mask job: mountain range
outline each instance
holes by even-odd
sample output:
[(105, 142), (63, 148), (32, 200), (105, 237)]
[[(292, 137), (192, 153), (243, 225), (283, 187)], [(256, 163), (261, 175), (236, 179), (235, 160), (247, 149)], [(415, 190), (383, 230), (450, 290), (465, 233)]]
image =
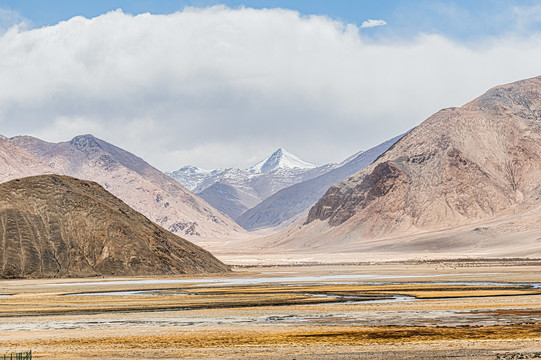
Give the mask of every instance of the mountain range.
[(338, 165), (333, 167), (329, 166), (328, 171), (316, 177), (302, 181), (279, 191), (269, 197), (237, 218), (237, 222), (247, 230), (253, 230), (273, 228), (282, 229), (302, 219), (308, 215), (308, 210), (317, 202), (330, 186), (347, 178), (363, 168), (369, 165), (401, 138), (400, 135), (366, 151), (362, 151), (355, 154)]
[(309, 208), (318, 200), (331, 185), (345, 179), (369, 164), (396, 142), (401, 137), (396, 137), (364, 152), (358, 152), (339, 164), (328, 164), (317, 166), (304, 161), (282, 148), (279, 149), (255, 165), (245, 170), (233, 168), (227, 169), (204, 170), (193, 166), (187, 166), (167, 174), (196, 193), (210, 204), (234, 219), (244, 228), (251, 231), (255, 230), (278, 231), (306, 216)]
[(438, 253), (529, 256), (540, 254), (541, 192), (541, 76), (490, 89), (483, 95), (459, 108), (450, 108), (439, 111), (409, 132), (373, 163), (346, 180), (331, 187), (311, 209), (305, 223), (265, 241), (266, 246), (274, 248), (301, 249), (308, 246), (312, 249), (369, 253), (396, 253), (405, 254)]
[[(395, 254), (417, 256), (422, 253), (491, 256), (523, 256), (540, 255), (541, 191), (541, 76), (496, 87), (461, 107), (441, 110), (404, 135), (400, 135), (364, 152), (356, 153), (340, 164), (312, 165), (281, 149), (249, 169), (204, 170), (193, 167), (185, 167), (167, 176), (136, 156), (91, 135), (78, 136), (67, 142), (51, 143), (29, 136), (6, 138), (0, 135), (0, 182), (36, 175), (59, 174), (94, 181), (163, 228), (197, 241), (211, 239), (218, 248), (228, 247), (230, 251), (259, 252), (271, 251), (306, 253)], [(4, 232), (15, 232), (14, 223), (30, 223), (42, 221), (30, 214), (14, 216), (12, 211), (23, 212), (24, 206), (13, 210), (6, 201), (0, 209), (9, 209), (2, 215)], [(244, 229), (283, 231), (257, 240)], [(69, 188), (61, 176), (42, 186), (54, 194), (54, 184)], [(24, 232), (38, 242), (36, 229), (23, 224)], [(175, 177), (199, 194), (195, 195), (170, 177)], [(22, 267), (5, 274), (26, 274)], [(29, 246), (31, 257), (42, 246)], [(28, 187), (41, 185), (28, 182)], [(215, 209), (213, 205), (236, 220)]]
[(3, 173), (17, 172), (19, 176), (11, 175), (5, 179), (16, 177), (54, 173), (97, 182), (110, 192), (163, 228), (194, 241), (205, 238), (216, 238), (241, 237), (247, 234), (241, 227), (228, 217), (215, 209), (202, 199), (195, 195), (167, 176), (138, 157), (113, 145), (91, 135), (80, 135), (67, 142), (52, 143), (28, 136), (18, 136), (0, 141), (10, 154), (15, 155), (24, 161), (9, 159), (10, 164), (0, 164)]
[(191, 166), (186, 166), (167, 174), (205, 200), (214, 207), (235, 219), (267, 198), (282, 189), (292, 185), (318, 176), (332, 169), (334, 165), (326, 165), (318, 167), (302, 160), (281, 147), (272, 154), (255, 165), (245, 170), (234, 168), (224, 169), (206, 170)]

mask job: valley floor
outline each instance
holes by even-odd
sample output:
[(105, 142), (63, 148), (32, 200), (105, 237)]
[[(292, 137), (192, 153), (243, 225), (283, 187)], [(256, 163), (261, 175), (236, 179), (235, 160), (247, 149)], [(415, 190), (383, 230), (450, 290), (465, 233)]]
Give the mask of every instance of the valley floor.
[(0, 280), (0, 353), (31, 350), (35, 358), (80, 359), (150, 359), (169, 358), (198, 359), (436, 359), (514, 359), (541, 358), (541, 262), (533, 260), (446, 261), (344, 265), (243, 267), (228, 275), (187, 277), (27, 280)]

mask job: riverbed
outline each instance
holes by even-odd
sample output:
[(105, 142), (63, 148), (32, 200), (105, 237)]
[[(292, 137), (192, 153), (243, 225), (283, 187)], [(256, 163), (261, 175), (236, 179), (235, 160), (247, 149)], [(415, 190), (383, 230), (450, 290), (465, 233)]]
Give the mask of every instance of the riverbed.
[[(0, 351), (32, 349), (36, 358), (145, 358), (180, 358), (234, 359), (239, 358), (275, 359), (364, 358), (370, 354), (393, 354), (394, 358), (422, 357), (429, 346), (441, 352), (441, 357), (490, 358), (527, 348), (537, 352), (541, 330), (541, 277), (539, 267), (512, 263), (493, 266), (460, 266), (437, 264), (377, 264), (369, 265), (238, 268), (231, 274), (204, 276), (30, 280), (0, 280), (0, 307)], [(465, 353), (460, 344), (473, 350)]]

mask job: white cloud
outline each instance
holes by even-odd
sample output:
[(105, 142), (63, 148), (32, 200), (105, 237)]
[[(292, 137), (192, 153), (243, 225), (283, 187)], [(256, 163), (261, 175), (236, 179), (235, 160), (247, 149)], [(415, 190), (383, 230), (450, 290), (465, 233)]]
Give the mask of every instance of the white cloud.
[(0, 37), (0, 133), (5, 135), (30, 134), (52, 141), (61, 141), (82, 133), (91, 133), (137, 154), (162, 170), (171, 170), (190, 163), (205, 168), (237, 166), (246, 168), (281, 146), (310, 162), (319, 163), (341, 160), (361, 149), (365, 149), (411, 128), (442, 107), (461, 105), (495, 85), (541, 74), (541, 36), (501, 38), (477, 47), (467, 47), (437, 35), (421, 35), (406, 42), (379, 41), (364, 38), (357, 27), (319, 16), (304, 17), (293, 11), (276, 9), (269, 10), (235, 9), (220, 6), (206, 9), (191, 8), (169, 15), (127, 15), (118, 10), (92, 19), (78, 17), (54, 26), (25, 31), (14, 26)]
[(0, 8), (0, 35), (6, 31), (13, 26), (17, 26), (21, 28), (27, 28), (30, 22), (22, 16), (17, 12), (10, 9)]
[(522, 32), (531, 31), (530, 28), (535, 26), (539, 27), (539, 23), (541, 22), (541, 4), (535, 4), (537, 5), (525, 6), (516, 6), (512, 8), (513, 14), (512, 20), (514, 20), (517, 30)]
[(360, 27), (361, 28), (370, 28), (383, 26), (387, 24), (387, 22), (383, 20), (378, 20), (368, 19), (370, 20), (363, 21)]

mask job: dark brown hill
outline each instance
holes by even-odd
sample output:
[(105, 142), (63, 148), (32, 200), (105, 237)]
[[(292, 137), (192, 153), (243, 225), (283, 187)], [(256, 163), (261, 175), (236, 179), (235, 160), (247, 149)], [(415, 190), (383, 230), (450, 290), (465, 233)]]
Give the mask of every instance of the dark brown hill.
[(82, 277), (95, 276), (185, 274), (224, 272), (230, 269), (206, 251), (156, 225), (109, 193), (96, 183), (58, 175), (43, 175), (9, 181), (0, 185), (0, 278)]

